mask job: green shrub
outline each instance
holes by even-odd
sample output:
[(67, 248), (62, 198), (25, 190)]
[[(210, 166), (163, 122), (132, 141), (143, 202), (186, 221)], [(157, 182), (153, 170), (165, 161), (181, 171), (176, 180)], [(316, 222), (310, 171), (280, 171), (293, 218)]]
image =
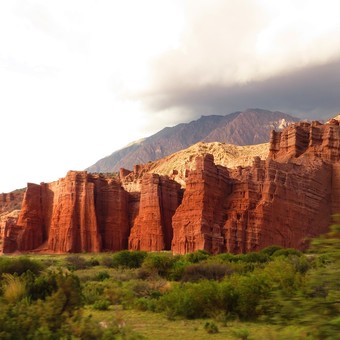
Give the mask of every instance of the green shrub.
[(261, 312), (260, 308), (262, 301), (269, 293), (271, 288), (269, 284), (268, 279), (266, 276), (257, 272), (244, 275), (233, 275), (221, 284), (221, 291), (222, 299), (226, 312), (237, 314), (240, 319), (255, 319)]
[(196, 263), (204, 261), (210, 257), (210, 255), (207, 251), (203, 250), (197, 250), (197, 251), (190, 253), (186, 254), (185, 257), (186, 260), (192, 263)]
[(100, 311), (108, 310), (110, 305), (110, 302), (107, 300), (102, 299), (100, 300), (95, 301), (94, 305), (93, 303), (93, 308), (97, 310), (102, 310)]
[(182, 281), (186, 281), (195, 282), (203, 279), (214, 280), (222, 280), (225, 276), (229, 275), (233, 272), (231, 268), (227, 264), (217, 263), (211, 263), (199, 263), (187, 266), (183, 270)]
[(113, 267), (133, 268), (137, 268), (141, 267), (142, 264), (147, 255), (147, 253), (143, 251), (134, 251), (125, 250), (118, 252), (113, 255)]
[(107, 267), (114, 268), (139, 268), (141, 267), (143, 262), (147, 255), (147, 253), (143, 251), (134, 251), (124, 250), (113, 254), (103, 256), (101, 260), (101, 264)]
[(270, 259), (268, 254), (261, 252), (251, 252), (249, 253), (243, 254), (241, 258), (241, 261), (248, 263), (264, 263), (269, 261), (269, 259)]
[(149, 253), (144, 262), (142, 266), (142, 269), (150, 273), (151, 274), (156, 274), (163, 277), (168, 277), (170, 276), (175, 264), (180, 258), (179, 256), (173, 256), (172, 254), (166, 253)]
[(236, 330), (233, 331), (233, 335), (238, 339), (245, 340), (247, 340), (250, 334), (248, 330), (249, 329), (243, 328)]
[(269, 246), (260, 250), (260, 253), (262, 253), (270, 256), (277, 251), (283, 249), (281, 246), (274, 245), (270, 245), (272, 246)]
[(171, 280), (178, 281), (182, 279), (183, 275), (184, 272), (186, 267), (191, 265), (192, 263), (184, 259), (186, 258), (181, 257), (178, 261), (174, 262), (169, 274), (168, 277)]
[(99, 260), (95, 258), (92, 258), (87, 261), (88, 266), (93, 266), (91, 267), (97, 266), (101, 265), (100, 264)]
[(83, 289), (83, 295), (85, 304), (92, 304), (101, 299), (104, 293), (105, 288), (105, 284), (102, 282), (89, 281), (84, 284)]
[(22, 256), (18, 257), (13, 257), (9, 258), (4, 256), (0, 256), (0, 275), (4, 273), (21, 275), (29, 270), (35, 274), (38, 274), (43, 268), (42, 264), (38, 261), (32, 260), (27, 257)]
[(285, 249), (280, 249), (276, 251), (272, 254), (273, 257), (284, 256), (286, 257), (294, 255), (295, 256), (302, 256), (302, 252), (298, 250), (291, 248), (283, 248)]
[(49, 296), (58, 289), (57, 277), (63, 273), (59, 272), (55, 272), (49, 271), (37, 276), (28, 270), (27, 272), (22, 275), (26, 283), (27, 289), (27, 294), (31, 300), (36, 300), (40, 299), (44, 300), (48, 296)]
[(95, 280), (100, 281), (104, 281), (106, 279), (110, 278), (110, 276), (108, 272), (106, 271), (101, 271), (99, 272), (98, 272), (95, 278)]
[(208, 334), (214, 334), (219, 332), (217, 325), (213, 322), (206, 322), (204, 326), (204, 328)]
[(196, 318), (201, 318), (209, 316), (212, 310), (218, 309), (221, 305), (221, 301), (217, 283), (213, 281), (202, 281), (198, 283), (185, 283), (180, 285), (176, 285), (167, 293), (160, 297), (159, 302), (160, 309), (163, 310), (172, 317), (178, 315), (189, 319)]

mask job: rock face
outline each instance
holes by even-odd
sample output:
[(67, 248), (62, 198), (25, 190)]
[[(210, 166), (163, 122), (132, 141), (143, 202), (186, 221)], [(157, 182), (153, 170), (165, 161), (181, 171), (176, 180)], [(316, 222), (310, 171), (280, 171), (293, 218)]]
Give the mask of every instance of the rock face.
[(223, 203), (231, 192), (232, 188), (232, 184), (227, 169), (219, 166), (215, 166), (212, 155), (207, 155), (203, 157), (196, 158), (196, 170), (190, 172), (187, 182), (182, 204), (177, 210), (173, 218), (173, 224), (174, 236), (172, 242), (172, 248), (175, 253), (183, 254), (200, 249), (204, 249), (214, 253), (218, 253), (222, 251), (224, 241), (221, 227), (224, 221), (224, 214)]
[[(201, 249), (214, 253), (224, 251), (238, 253), (256, 250), (274, 244), (302, 249), (306, 247), (308, 239), (327, 231), (331, 214), (340, 213), (340, 128), (338, 123), (322, 124), (315, 122), (311, 123), (299, 123), (287, 128), (281, 133), (272, 132), (269, 158), (265, 161), (256, 158), (252, 167), (241, 168), (227, 172), (218, 169), (209, 157), (198, 161), (197, 170), (190, 173), (182, 204), (178, 209), (173, 219), (174, 236), (172, 244), (174, 253), (184, 253)], [(216, 201), (220, 204), (209, 203)]]
[[(28, 184), (18, 219), (14, 216), (0, 214), (0, 246), (3, 252), (26, 251), (69, 252), (95, 252), (104, 250), (115, 251), (125, 249), (155, 251), (168, 250), (181, 254), (203, 249), (213, 253), (227, 252), (238, 253), (253, 251), (273, 244), (301, 249), (306, 247), (309, 239), (327, 231), (332, 214), (340, 213), (340, 127), (338, 119), (334, 119), (325, 124), (301, 122), (290, 126), (281, 132), (271, 132), (269, 154), (266, 160), (255, 157), (251, 166), (241, 166), (231, 169), (214, 163), (214, 157), (206, 152), (195, 159), (195, 166), (191, 167), (192, 155), (184, 163), (173, 160), (173, 164), (187, 164), (187, 168), (174, 169), (169, 177), (149, 172), (153, 164), (135, 166), (133, 171), (121, 169), (119, 176), (114, 177), (71, 171), (64, 178), (52, 183)], [(2, 198), (2, 207), (9, 202), (8, 196)], [(181, 184), (175, 181), (181, 171)]]
[(160, 176), (156, 174), (146, 174), (143, 178), (141, 186), (141, 196), (140, 200), (139, 213), (134, 222), (129, 239), (129, 249), (136, 250), (154, 251), (171, 250), (171, 242), (173, 237), (172, 222), (172, 217), (180, 204), (181, 198), (181, 194), (180, 185), (176, 182), (164, 176)]
[(10, 212), (14, 210), (20, 210), (21, 206), (21, 205), (25, 191), (25, 189), (20, 189), (9, 193), (4, 193), (0, 194), (0, 216), (1, 214)]

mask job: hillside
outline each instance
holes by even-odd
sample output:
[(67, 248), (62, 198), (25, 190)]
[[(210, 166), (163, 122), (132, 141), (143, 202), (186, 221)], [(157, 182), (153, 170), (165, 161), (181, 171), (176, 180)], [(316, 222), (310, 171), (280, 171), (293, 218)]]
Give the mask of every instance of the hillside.
[[(213, 155), (215, 164), (223, 166), (232, 169), (239, 166), (244, 167), (253, 165), (254, 157), (259, 157), (263, 160), (267, 158), (269, 151), (269, 143), (265, 143), (256, 145), (241, 146), (216, 142), (209, 143), (199, 142), (186, 149), (177, 152), (159, 160), (141, 165), (142, 170), (139, 170), (143, 173), (152, 173), (160, 175), (165, 175), (170, 177), (180, 184), (185, 188), (185, 182), (186, 172), (189, 170), (194, 170), (196, 166), (196, 157), (203, 157), (209, 154)], [(130, 177), (134, 178), (134, 181), (129, 182), (128, 179), (123, 183), (126, 190), (133, 191), (140, 187), (140, 178), (135, 178), (133, 172)]]
[(105, 157), (86, 169), (88, 172), (112, 172), (119, 171), (120, 168), (132, 169), (135, 164), (142, 164), (162, 158), (189, 147), (194, 144), (201, 141), (208, 142), (220, 142), (229, 144), (244, 145), (258, 144), (268, 142), (269, 134), (272, 129), (278, 130), (283, 128), (293, 122), (297, 122), (299, 119), (281, 112), (275, 112), (259, 109), (249, 109), (243, 112), (236, 112), (223, 116), (216, 115), (204, 116), (197, 120), (187, 123), (180, 124), (173, 127), (167, 127), (152, 136), (131, 144), (123, 149), (114, 152), (109, 156)]

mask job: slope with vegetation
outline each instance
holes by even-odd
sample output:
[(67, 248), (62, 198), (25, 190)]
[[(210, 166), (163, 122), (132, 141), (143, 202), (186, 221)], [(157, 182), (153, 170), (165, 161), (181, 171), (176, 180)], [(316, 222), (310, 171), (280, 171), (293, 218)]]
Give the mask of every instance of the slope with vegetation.
[(340, 283), (338, 279), (340, 274), (340, 215), (337, 220), (328, 234), (313, 240), (309, 251), (304, 254), (296, 250), (271, 246), (259, 252), (238, 255), (224, 254), (213, 256), (203, 251), (177, 256), (166, 253), (150, 253), (134, 251), (123, 251), (115, 253), (29, 257), (0, 257), (0, 339), (59, 339), (63, 338), (84, 339), (154, 339), (182, 337), (186, 339), (202, 338), (213, 333), (215, 339), (340, 339)]

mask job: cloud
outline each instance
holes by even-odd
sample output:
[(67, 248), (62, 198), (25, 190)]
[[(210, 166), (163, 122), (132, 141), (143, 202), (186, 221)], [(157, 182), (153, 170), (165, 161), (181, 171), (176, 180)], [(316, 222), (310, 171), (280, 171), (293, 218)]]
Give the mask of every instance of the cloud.
[(262, 81), (253, 81), (243, 84), (226, 84), (220, 83), (187, 87), (178, 87), (165, 95), (161, 96), (148, 97), (145, 101), (151, 110), (158, 113), (171, 110), (178, 113), (185, 112), (188, 120), (203, 114), (226, 114), (238, 110), (257, 107), (288, 112), (304, 118), (327, 118), (340, 111), (340, 59), (324, 65), (312, 66), (277, 75)]
[(340, 23), (337, 18), (338, 2), (333, 0), (322, 1), (260, 1), (248, 0), (240, 2), (215, 0), (210, 2), (204, 1), (187, 1), (184, 10), (186, 24), (182, 33), (179, 46), (162, 54), (150, 63), (148, 86), (141, 91), (129, 94), (132, 98), (141, 100), (146, 110), (158, 116), (171, 114), (171, 119), (192, 119), (202, 114), (223, 114), (248, 107), (258, 107), (277, 109), (311, 117), (325, 117), (340, 110), (340, 102), (337, 90), (339, 89), (340, 31)]

